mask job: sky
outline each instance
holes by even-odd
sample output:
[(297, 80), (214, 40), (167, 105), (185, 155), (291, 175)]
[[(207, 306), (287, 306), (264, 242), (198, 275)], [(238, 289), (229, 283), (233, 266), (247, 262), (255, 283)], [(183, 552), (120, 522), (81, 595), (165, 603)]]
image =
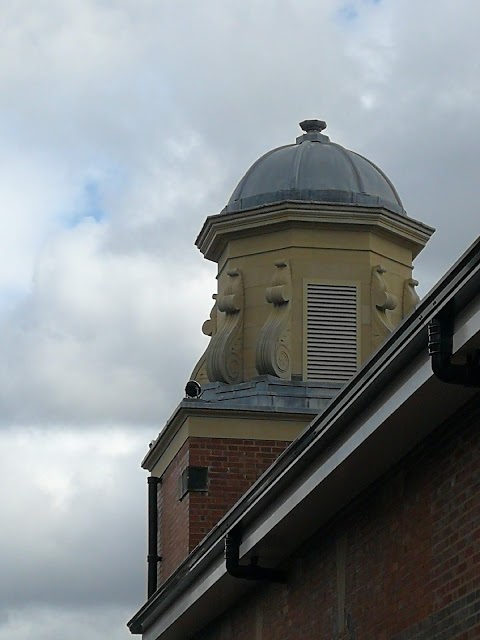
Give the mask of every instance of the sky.
[(3, 0), (0, 21), (0, 348), (0, 477), (2, 516), (0, 531), (0, 640), (94, 640), (130, 637), (125, 624), (145, 600), (146, 474), (139, 466), (148, 446), (183, 395), (184, 386), (206, 343), (200, 327), (208, 316), (215, 287), (215, 265), (205, 261), (193, 244), (206, 216), (220, 212), (240, 178), (261, 153), (296, 140), (299, 121), (308, 118), (326, 119), (329, 138), (374, 160), (392, 179), (409, 215), (438, 229), (414, 265), (424, 295), (479, 234), (478, 197), (480, 142), (480, 51), (478, 47), (479, 4), (464, 0), (159, 0)]

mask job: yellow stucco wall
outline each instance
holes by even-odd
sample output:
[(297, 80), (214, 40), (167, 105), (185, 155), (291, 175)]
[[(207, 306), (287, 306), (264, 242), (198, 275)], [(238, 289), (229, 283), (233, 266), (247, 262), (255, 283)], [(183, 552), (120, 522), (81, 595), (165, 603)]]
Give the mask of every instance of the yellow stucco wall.
[(305, 319), (304, 306), (305, 282), (346, 283), (356, 284), (359, 288), (359, 343), (360, 363), (372, 353), (371, 319), (372, 313), (371, 288), (372, 268), (379, 264), (387, 268), (384, 277), (388, 290), (398, 298), (397, 308), (389, 313), (392, 324), (396, 325), (402, 320), (402, 299), (405, 280), (412, 277), (412, 251), (408, 247), (370, 231), (336, 230), (310, 228), (286, 229), (249, 237), (232, 238), (226, 245), (219, 262), (218, 291), (222, 292), (227, 285), (229, 271), (237, 268), (242, 272), (244, 290), (243, 369), (243, 379), (247, 380), (258, 375), (255, 366), (255, 350), (259, 332), (269, 316), (271, 309), (265, 298), (266, 288), (271, 286), (277, 260), (289, 260), (292, 277), (292, 316), (291, 323), (293, 375), (302, 375), (305, 369), (303, 340)]

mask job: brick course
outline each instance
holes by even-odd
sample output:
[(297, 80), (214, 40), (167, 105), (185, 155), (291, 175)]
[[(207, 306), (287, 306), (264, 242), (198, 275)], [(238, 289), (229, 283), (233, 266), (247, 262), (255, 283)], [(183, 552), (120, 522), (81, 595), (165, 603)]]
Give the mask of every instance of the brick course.
[(260, 584), (230, 610), (195, 636), (193, 640), (308, 640), (312, 638), (346, 640), (480, 640), (480, 411), (471, 407), (468, 412), (455, 416), (305, 544), (285, 564), (289, 579), (286, 584)]

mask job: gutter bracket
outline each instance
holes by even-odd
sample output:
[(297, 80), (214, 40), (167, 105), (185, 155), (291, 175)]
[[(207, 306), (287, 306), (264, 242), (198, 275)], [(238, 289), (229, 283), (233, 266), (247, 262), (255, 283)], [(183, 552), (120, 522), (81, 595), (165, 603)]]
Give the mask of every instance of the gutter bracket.
[(238, 530), (228, 532), (225, 538), (224, 554), (227, 572), (234, 577), (249, 580), (262, 580), (274, 582), (286, 582), (287, 577), (285, 572), (272, 568), (262, 567), (258, 565), (258, 558), (252, 558), (250, 565), (240, 565), (239, 560), (239, 551), (241, 540), (240, 532)]
[(448, 305), (444, 310), (432, 319), (428, 326), (428, 346), (433, 372), (437, 378), (446, 383), (462, 385), (466, 387), (480, 387), (480, 350), (476, 349), (467, 354), (466, 362), (462, 364), (452, 364), (454, 322), (455, 318), (453, 305)]

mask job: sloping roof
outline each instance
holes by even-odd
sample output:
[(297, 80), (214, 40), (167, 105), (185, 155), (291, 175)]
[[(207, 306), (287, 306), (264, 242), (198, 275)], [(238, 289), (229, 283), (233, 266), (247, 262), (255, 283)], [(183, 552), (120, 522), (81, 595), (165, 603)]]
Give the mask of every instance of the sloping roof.
[(234, 529), (242, 531), (241, 558), (259, 554), (262, 565), (273, 566), (279, 563), (340, 509), (386, 471), (447, 418), (476, 394), (478, 390), (454, 385), (448, 386), (448, 393), (441, 393), (446, 386), (433, 377), (427, 349), (427, 324), (447, 305), (454, 304), (456, 315), (454, 335), (454, 352), (480, 344), (480, 238), (469, 249), (447, 273), (421, 303), (330, 404), (290, 446), (229, 512), (177, 570), (136, 614), (128, 624), (132, 633), (143, 633), (144, 640), (170, 640), (191, 635), (221, 613), (252, 585), (227, 574), (223, 557), (223, 541), (226, 533)]

